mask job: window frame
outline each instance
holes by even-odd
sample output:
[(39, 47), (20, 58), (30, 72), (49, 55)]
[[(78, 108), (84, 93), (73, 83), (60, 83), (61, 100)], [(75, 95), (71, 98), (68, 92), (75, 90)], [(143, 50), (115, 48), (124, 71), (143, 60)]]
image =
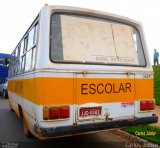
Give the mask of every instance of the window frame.
[[(34, 69), (35, 65), (35, 58), (36, 50), (38, 35), (38, 22), (40, 21), (37, 21), (30, 29), (28, 32), (27, 37), (27, 41), (25, 53), (25, 60), (24, 71), (30, 71)], [(32, 31), (33, 28), (34, 30), (33, 40), (33, 44), (28, 50), (28, 39), (30, 31)], [(31, 52), (30, 55), (31, 53), (31, 60), (30, 65), (31, 63), (30, 67), (32, 68), (26, 69), (26, 65), (27, 53)], [(33, 63), (33, 59), (34, 57), (34, 61)]]
[[(39, 29), (39, 15), (38, 15), (33, 22), (29, 28), (19, 42), (11, 54), (11, 59), (10, 57), (11, 61), (9, 67), (9, 78), (13, 77), (17, 75), (21, 74), (34, 70), (35, 64), (35, 63), (34, 61), (34, 65), (32, 65), (32, 69), (30, 69), (26, 71), (25, 72), (26, 56), (27, 52), (33, 49), (34, 50), (35, 50), (34, 52), (34, 56), (33, 58), (33, 55), (31, 55), (32, 60), (34, 58), (34, 60), (35, 62), (36, 59), (37, 45), (38, 41)], [(28, 36), (30, 29), (31, 31), (33, 27), (35, 28), (34, 31), (34, 37), (33, 43), (34, 43), (32, 47), (28, 50), (27, 51), (28, 40)], [(14, 58), (13, 58), (16, 52), (17, 47), (19, 49), (18, 53), (19, 57), (14, 60)], [(18, 61), (20, 65), (18, 67), (19, 71), (17, 71), (16, 66), (17, 68), (16, 64)], [(22, 49), (21, 50), (21, 45), (23, 42), (23, 51), (21, 51)], [(35, 39), (35, 37), (36, 37), (38, 38)], [(31, 52), (32, 53), (33, 53), (33, 51)], [(23, 60), (24, 57), (24, 62)], [(32, 61), (30, 62), (33, 63)], [(36, 32), (36, 36), (35, 34)]]

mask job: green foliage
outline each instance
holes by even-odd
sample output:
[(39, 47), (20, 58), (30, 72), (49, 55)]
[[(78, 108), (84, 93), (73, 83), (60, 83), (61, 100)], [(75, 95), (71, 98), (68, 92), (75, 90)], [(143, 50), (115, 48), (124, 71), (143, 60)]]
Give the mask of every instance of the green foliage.
[[(160, 145), (160, 128), (155, 127), (151, 126), (138, 126), (129, 128), (122, 129), (125, 131), (133, 135), (136, 135), (137, 136), (137, 133), (145, 133), (145, 135), (140, 135), (137, 137), (140, 137), (150, 142), (155, 143), (159, 145)], [(154, 135), (146, 135), (150, 132), (154, 132), (156, 134)]]
[(155, 65), (153, 66), (154, 74), (154, 95), (156, 103), (156, 105), (160, 105), (160, 65)]

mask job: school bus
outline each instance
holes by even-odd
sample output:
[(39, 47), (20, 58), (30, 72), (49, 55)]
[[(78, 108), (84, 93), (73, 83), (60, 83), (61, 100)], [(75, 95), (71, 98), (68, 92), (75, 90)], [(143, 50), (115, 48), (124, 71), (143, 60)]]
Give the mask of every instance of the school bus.
[(104, 12), (74, 7), (58, 6), (44, 6), (36, 18), (17, 45), (11, 55), (11, 61), (9, 69), (9, 80), (8, 84), (9, 98), (9, 103), (11, 110), (15, 112), (23, 121), (24, 132), (27, 137), (31, 134), (40, 139), (73, 135), (100, 131), (114, 128), (118, 128), (144, 124), (157, 123), (158, 117), (153, 112), (155, 106), (155, 102), (153, 92), (153, 73), (150, 61), (141, 23), (137, 21), (124, 17)]

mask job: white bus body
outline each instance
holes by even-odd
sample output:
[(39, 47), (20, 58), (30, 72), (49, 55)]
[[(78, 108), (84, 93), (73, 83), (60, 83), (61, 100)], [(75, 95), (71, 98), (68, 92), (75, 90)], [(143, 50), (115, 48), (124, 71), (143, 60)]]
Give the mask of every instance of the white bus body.
[(30, 132), (36, 137), (40, 139), (71, 135), (83, 133), (94, 132), (114, 128), (118, 128), (153, 123), (157, 122), (158, 117), (153, 114), (154, 106), (153, 83), (153, 73), (145, 41), (141, 24), (134, 20), (104, 12), (73, 7), (53, 6), (44, 6), (37, 17), (18, 44), (12, 54), (9, 75), (9, 102), (12, 110), (14, 110), (23, 121), (24, 127), (24, 133), (28, 136)]

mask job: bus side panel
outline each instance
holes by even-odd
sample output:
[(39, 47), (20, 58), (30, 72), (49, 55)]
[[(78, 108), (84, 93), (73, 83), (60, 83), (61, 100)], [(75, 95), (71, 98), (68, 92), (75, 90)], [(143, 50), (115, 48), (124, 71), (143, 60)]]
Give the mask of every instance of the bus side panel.
[[(9, 96), (9, 101), (11, 105), (11, 107), (15, 110), (19, 117), (20, 117), (20, 112), (22, 111), (23, 115), (23, 117), (25, 117), (29, 126), (30, 130), (33, 131), (33, 127), (35, 123), (36, 119), (36, 114), (34, 100), (35, 100), (34, 95), (34, 77), (31, 77), (34, 75), (30, 75), (30, 78), (23, 78), (23, 80), (20, 76), (19, 79), (13, 80), (9, 80), (8, 84)], [(22, 109), (21, 111), (20, 108)]]

